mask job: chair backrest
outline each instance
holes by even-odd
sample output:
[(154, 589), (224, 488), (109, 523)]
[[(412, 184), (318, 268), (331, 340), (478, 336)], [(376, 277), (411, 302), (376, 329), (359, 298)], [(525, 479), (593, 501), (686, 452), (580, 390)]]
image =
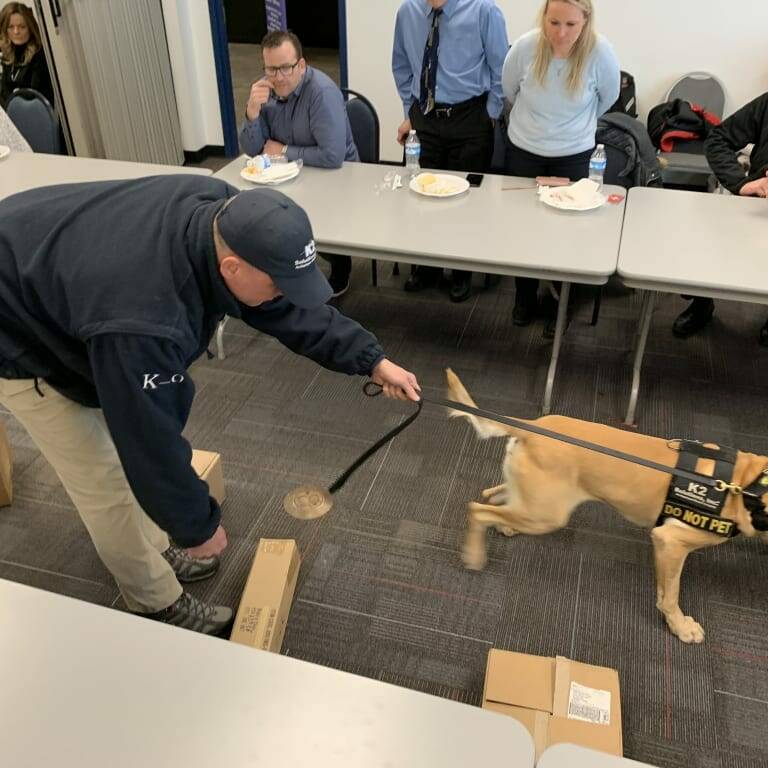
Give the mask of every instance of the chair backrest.
[(38, 152), (50, 154), (63, 154), (59, 121), (58, 116), (46, 98), (36, 90), (30, 89), (19, 89), (14, 91), (6, 106), (6, 112), (19, 131), (27, 141), (34, 152)]
[(701, 106), (718, 117), (722, 118), (725, 105), (725, 91), (722, 82), (715, 76), (706, 72), (692, 72), (682, 77), (672, 85), (667, 95), (666, 102), (679, 98)]
[(357, 147), (361, 162), (370, 163), (378, 163), (380, 155), (380, 128), (379, 119), (373, 104), (361, 94), (349, 89), (342, 89), (346, 102), (346, 108), (351, 127), (353, 138)]

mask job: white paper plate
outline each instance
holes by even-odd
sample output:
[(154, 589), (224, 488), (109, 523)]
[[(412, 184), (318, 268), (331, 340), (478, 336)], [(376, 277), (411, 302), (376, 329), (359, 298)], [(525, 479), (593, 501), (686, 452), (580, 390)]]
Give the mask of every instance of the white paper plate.
[(416, 193), (427, 197), (440, 198), (449, 198), (465, 193), (469, 188), (469, 182), (464, 178), (449, 174), (432, 174), (439, 181), (445, 181), (452, 185), (453, 189), (446, 193), (433, 193), (422, 191), (419, 187), (417, 183), (418, 176), (410, 181), (409, 188)]
[(597, 209), (606, 204), (606, 198), (601, 196), (602, 200), (597, 200), (587, 205), (579, 206), (573, 203), (565, 203), (549, 197), (545, 195), (540, 195), (540, 201), (551, 207), (561, 210), (577, 212), (583, 212)]
[(254, 175), (247, 172), (249, 168), (245, 167), (240, 172), (241, 178), (258, 185), (278, 185), (297, 177), (301, 171), (301, 167), (297, 164), (294, 170), (289, 174), (270, 178), (268, 174), (264, 178), (264, 174), (258, 175)]
[(0, 145), (0, 159), (4, 158), (5, 157), (10, 154), (10, 149), (9, 147), (4, 145)]

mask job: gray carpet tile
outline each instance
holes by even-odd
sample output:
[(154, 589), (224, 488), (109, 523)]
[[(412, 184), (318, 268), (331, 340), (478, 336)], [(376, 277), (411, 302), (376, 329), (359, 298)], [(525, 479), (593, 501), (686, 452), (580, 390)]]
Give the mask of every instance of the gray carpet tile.
[(20, 483), (12, 506), (0, 509), (0, 560), (34, 569), (106, 585), (112, 585), (111, 577), (102, 564), (88, 538), (85, 528), (73, 507), (33, 500), (26, 501), (26, 486)]
[(746, 699), (764, 703), (768, 702), (768, 637), (766, 633), (768, 613), (736, 606), (711, 602), (709, 608), (710, 619), (709, 646), (712, 669), (712, 682), (719, 695), (745, 697)]
[(41, 589), (104, 606), (112, 606), (118, 598), (118, 591), (113, 581), (109, 578), (101, 582), (74, 576), (69, 576), (50, 570), (17, 564), (0, 559), (0, 578), (24, 584)]
[[(360, 379), (326, 372), (234, 319), (225, 332), (226, 360), (201, 359), (192, 368), (198, 392), (185, 433), (195, 447), (221, 452), (227, 492), (223, 515), (230, 542), (217, 578), (189, 587), (203, 599), (237, 606), (260, 537), (296, 538), (303, 562), (282, 652), (296, 657), (474, 705), (480, 704), (487, 651), (491, 646), (544, 655), (560, 654), (619, 669), (626, 755), (667, 768), (756, 768), (768, 765), (768, 736), (763, 725), (768, 715), (768, 548), (758, 540), (737, 540), (690, 557), (682, 578), (681, 603), (708, 631), (704, 646), (686, 646), (670, 635), (656, 607), (650, 536), (601, 504), (582, 504), (564, 529), (545, 537), (487, 535), (488, 566), (480, 572), (464, 570), (460, 556), (468, 502), (500, 481), (505, 439), (480, 440), (465, 420), (449, 420), (444, 410), (427, 405), (419, 420), (363, 466), (334, 497), (334, 509), (320, 521), (297, 521), (282, 512), (282, 496), (300, 483), (330, 484), (366, 447), (412, 412), (413, 405), (363, 397)], [(445, 396), (444, 367), (454, 367), (481, 407), (523, 419), (538, 415), (552, 343), (543, 340), (544, 318), (521, 330), (510, 321), (515, 283), (510, 277), (488, 290), (476, 275), (473, 299), (457, 306), (447, 301), (447, 282), (416, 297), (402, 292), (407, 265), (394, 277), (388, 264), (379, 263), (379, 288), (370, 287), (370, 263), (355, 261), (351, 290), (337, 305), (376, 333), (392, 358), (417, 371), (427, 396)], [(653, 320), (637, 413), (638, 429), (653, 435), (709, 439), (768, 454), (768, 414), (763, 406), (768, 351), (755, 344), (765, 309), (720, 301), (713, 323), (697, 337), (683, 342), (671, 336), (670, 325), (685, 302), (671, 295), (660, 299)], [(14, 450), (16, 501), (0, 513), (0, 576), (101, 604), (121, 606), (115, 586), (98, 559), (62, 487), (18, 423), (0, 409)], [(633, 344), (641, 295), (610, 282), (605, 288), (599, 324), (591, 326), (593, 288), (576, 291), (554, 391), (554, 411), (616, 425), (622, 420), (629, 393)]]
[(428, 627), (402, 623), (373, 615), (310, 603), (299, 597), (293, 606), (283, 648), (287, 654), (310, 660), (324, 659), (340, 670), (355, 670), (370, 677), (378, 678), (381, 670), (389, 670), (390, 675), (399, 675), (437, 685), (476, 691), (481, 689), (487, 651), (490, 646), (484, 641), (438, 631)]

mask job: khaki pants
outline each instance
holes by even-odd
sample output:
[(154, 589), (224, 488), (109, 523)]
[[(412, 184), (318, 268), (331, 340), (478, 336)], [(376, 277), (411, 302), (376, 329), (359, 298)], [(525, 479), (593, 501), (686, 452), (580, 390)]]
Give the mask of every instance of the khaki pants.
[(133, 611), (154, 612), (169, 606), (181, 596), (182, 590), (171, 567), (161, 554), (169, 545), (168, 536), (142, 511), (130, 488), (101, 410), (84, 407), (64, 397), (39, 379), (40, 396), (31, 379), (13, 380), (0, 379), (0, 401), (27, 430), (35, 443), (53, 467), (78, 511), (104, 564), (114, 577), (129, 609)]

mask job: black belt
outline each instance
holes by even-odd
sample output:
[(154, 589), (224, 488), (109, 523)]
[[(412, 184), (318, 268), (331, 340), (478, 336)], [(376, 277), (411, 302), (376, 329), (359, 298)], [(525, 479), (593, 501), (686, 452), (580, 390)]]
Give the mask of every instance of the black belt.
[(422, 116), (428, 118), (433, 117), (437, 119), (449, 119), (458, 114), (463, 113), (481, 104), (487, 102), (488, 94), (484, 93), (480, 95), (461, 102), (452, 104), (444, 103), (435, 103), (434, 109), (428, 114)]

